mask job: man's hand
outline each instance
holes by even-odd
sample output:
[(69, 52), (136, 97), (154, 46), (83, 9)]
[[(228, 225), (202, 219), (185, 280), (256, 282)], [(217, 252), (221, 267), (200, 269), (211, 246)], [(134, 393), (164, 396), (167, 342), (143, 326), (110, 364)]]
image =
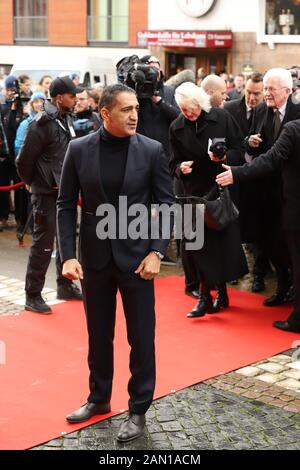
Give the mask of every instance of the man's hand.
[(186, 162), (182, 162), (180, 166), (180, 171), (185, 175), (189, 174), (194, 170), (190, 167), (193, 165), (194, 161), (184, 161)]
[(135, 272), (135, 274), (139, 274), (142, 279), (147, 280), (151, 280), (159, 273), (160, 269), (160, 260), (158, 256), (153, 252), (151, 252), (142, 260), (139, 266)]
[(83, 273), (81, 265), (75, 257), (74, 259), (70, 259), (64, 262), (62, 272), (63, 276), (71, 280), (76, 280), (83, 279)]
[(216, 180), (217, 184), (223, 186), (227, 186), (233, 184), (233, 178), (232, 171), (230, 167), (231, 166), (225, 165), (223, 163), (222, 167), (226, 169), (227, 171), (224, 172), (217, 175)]
[(249, 137), (248, 142), (249, 146), (253, 148), (257, 148), (263, 142), (261, 138), (261, 134), (259, 132), (258, 134), (252, 135)]

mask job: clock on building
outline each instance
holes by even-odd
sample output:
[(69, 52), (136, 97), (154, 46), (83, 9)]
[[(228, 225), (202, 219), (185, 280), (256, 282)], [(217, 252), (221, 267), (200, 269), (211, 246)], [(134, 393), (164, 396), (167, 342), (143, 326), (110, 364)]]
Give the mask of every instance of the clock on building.
[(187, 15), (191, 17), (199, 17), (203, 16), (209, 12), (215, 4), (216, 0), (177, 0), (177, 3), (180, 9)]

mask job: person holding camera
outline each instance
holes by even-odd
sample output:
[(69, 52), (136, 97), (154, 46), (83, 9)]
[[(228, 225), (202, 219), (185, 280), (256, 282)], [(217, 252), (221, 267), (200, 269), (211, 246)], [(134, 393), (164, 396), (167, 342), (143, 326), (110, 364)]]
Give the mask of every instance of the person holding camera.
[[(1, 162), (0, 179), (0, 186), (8, 186), (12, 179), (15, 183), (20, 181), (16, 173), (14, 161), (15, 157), (14, 149), (14, 145), (17, 129), (20, 123), (25, 117), (23, 105), (24, 101), (21, 99), (18, 79), (13, 75), (9, 75), (4, 82), (5, 87), (3, 92), (0, 96), (0, 113), (4, 131), (9, 151), (7, 157)], [(9, 199), (9, 192), (0, 192), (0, 228), (6, 228), (10, 210)], [(17, 189), (14, 194), (15, 210), (15, 216), (17, 224), (21, 223), (23, 212), (23, 202), (24, 202), (22, 189)]]
[(169, 131), (169, 126), (179, 114), (179, 110), (174, 96), (175, 90), (171, 87), (164, 85), (164, 76), (160, 66), (159, 60), (155, 56), (146, 55), (140, 59), (140, 64), (135, 75), (133, 75), (135, 82), (135, 89), (137, 93), (139, 104), (140, 105), (137, 132), (162, 143), (167, 156), (170, 154)]
[[(171, 125), (170, 130), (171, 151), (172, 150), (170, 165), (171, 173), (182, 181), (185, 194), (200, 197), (219, 191), (215, 181), (217, 175), (222, 169), (222, 165), (224, 161), (237, 164), (243, 163), (243, 137), (238, 125), (228, 112), (219, 108), (211, 108), (209, 96), (199, 87), (192, 83), (185, 82), (176, 89), (175, 97), (182, 113), (177, 118)], [(204, 226), (204, 244), (201, 250), (190, 251), (190, 256), (200, 281), (199, 295), (199, 302), (187, 316), (190, 318), (201, 317), (208, 313), (219, 312), (221, 308), (227, 308), (229, 304), (226, 283), (243, 276), (248, 272), (246, 260), (241, 244), (238, 221), (230, 223), (224, 230), (216, 231)], [(217, 288), (217, 295), (213, 302), (210, 290)], [(182, 249), (185, 250), (185, 242)]]

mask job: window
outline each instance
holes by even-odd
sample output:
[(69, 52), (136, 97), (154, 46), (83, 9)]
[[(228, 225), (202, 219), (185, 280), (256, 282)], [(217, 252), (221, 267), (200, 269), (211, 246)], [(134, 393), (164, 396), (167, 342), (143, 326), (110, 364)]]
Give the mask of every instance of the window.
[(14, 0), (14, 39), (17, 41), (46, 41), (48, 37), (47, 12), (48, 0)]
[(88, 25), (88, 40), (91, 42), (103, 42), (107, 41), (116, 42), (128, 42), (128, 0), (89, 0)]
[(262, 42), (287, 43), (298, 43), (300, 34), (300, 0), (265, 0), (262, 18), (263, 23), (261, 26), (262, 37), (261, 38)]

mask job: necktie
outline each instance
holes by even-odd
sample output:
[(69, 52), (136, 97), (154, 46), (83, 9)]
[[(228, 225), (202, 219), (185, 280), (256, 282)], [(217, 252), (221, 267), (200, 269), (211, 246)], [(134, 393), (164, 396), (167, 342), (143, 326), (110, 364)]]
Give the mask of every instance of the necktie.
[(253, 114), (253, 109), (250, 109), (248, 112), (247, 123), (248, 121), (248, 127), (249, 131), (251, 129)]
[(280, 111), (277, 109), (274, 114), (273, 129), (273, 133), (274, 141), (277, 139), (281, 126)]

